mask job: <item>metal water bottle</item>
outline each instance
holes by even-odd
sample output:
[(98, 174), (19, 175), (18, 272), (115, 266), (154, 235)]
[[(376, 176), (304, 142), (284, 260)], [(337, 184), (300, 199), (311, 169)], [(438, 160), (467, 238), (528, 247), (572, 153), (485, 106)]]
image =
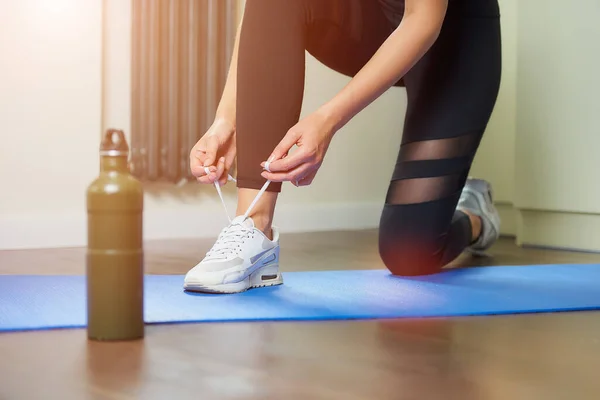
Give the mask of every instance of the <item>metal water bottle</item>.
[(129, 150), (124, 133), (120, 130), (109, 129), (104, 135), (100, 148), (100, 173), (87, 189), (88, 240), (87, 253), (87, 337), (92, 340), (132, 340), (144, 337), (144, 266), (143, 241), (143, 188), (141, 183), (129, 173)]

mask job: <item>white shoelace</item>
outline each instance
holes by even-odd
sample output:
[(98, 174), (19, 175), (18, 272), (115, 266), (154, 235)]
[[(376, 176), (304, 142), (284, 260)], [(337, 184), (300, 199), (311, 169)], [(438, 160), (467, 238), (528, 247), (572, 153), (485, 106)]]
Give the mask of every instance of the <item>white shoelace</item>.
[(254, 234), (253, 230), (241, 224), (233, 224), (225, 228), (219, 236), (217, 240), (210, 250), (206, 254), (206, 258), (227, 258), (229, 256), (237, 253), (246, 238), (252, 237)]
[[(267, 180), (262, 187), (248, 208), (244, 215), (243, 221), (247, 218), (254, 207), (266, 190), (271, 182), (270, 180)], [(222, 193), (219, 182), (215, 180), (214, 184), (223, 206), (228, 219), (230, 223), (232, 222), (225, 202)], [(269, 168), (270, 162), (266, 160), (264, 169), (270, 172)], [(228, 181), (238, 182), (237, 180), (230, 175), (228, 175)], [(205, 172), (208, 176), (210, 172), (208, 167), (205, 167)]]
[[(227, 258), (231, 253), (236, 253), (240, 246), (247, 237), (252, 237), (255, 231), (241, 224), (231, 224), (232, 220), (230, 217), (218, 180), (214, 184), (230, 224), (222, 231), (213, 247), (206, 253), (207, 258)], [(267, 180), (255, 198), (252, 202), (243, 216), (242, 221), (245, 221), (254, 207), (268, 187), (271, 181)], [(230, 175), (228, 175), (228, 181), (238, 182)], [(268, 172), (269, 162), (265, 162), (265, 168)], [(208, 167), (204, 167), (207, 175), (210, 173)]]

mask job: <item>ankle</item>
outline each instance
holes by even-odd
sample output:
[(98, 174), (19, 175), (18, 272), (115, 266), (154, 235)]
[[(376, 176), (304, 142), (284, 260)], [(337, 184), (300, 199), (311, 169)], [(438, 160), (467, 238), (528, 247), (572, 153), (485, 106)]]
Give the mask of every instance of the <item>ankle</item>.
[(265, 234), (271, 241), (273, 239), (272, 224), (272, 218), (268, 215), (258, 214), (254, 214), (249, 216), (254, 222), (255, 227)]
[(482, 221), (480, 217), (466, 210), (461, 210), (462, 212), (468, 216), (472, 229), (472, 234), (471, 243), (473, 243), (477, 241), (481, 235), (482, 231)]
[[(272, 224), (277, 197), (278, 193), (274, 192), (265, 192), (252, 209), (249, 216), (254, 222), (255, 227), (263, 232), (268, 238), (272, 240)], [(238, 203), (236, 215), (244, 215), (247, 211), (250, 205), (254, 200), (259, 191), (254, 189), (240, 188), (238, 192)]]

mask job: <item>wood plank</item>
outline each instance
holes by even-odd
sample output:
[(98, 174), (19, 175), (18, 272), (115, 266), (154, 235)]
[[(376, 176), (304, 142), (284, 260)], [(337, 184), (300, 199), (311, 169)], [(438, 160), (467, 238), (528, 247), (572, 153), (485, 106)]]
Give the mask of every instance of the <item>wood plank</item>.
[[(65, 330), (0, 334), (0, 399), (345, 399), (499, 399), (596, 399), (600, 390), (600, 349), (598, 312), (566, 313), (446, 319), (280, 323), (187, 324), (149, 327), (144, 341), (119, 343), (88, 343), (84, 330)], [(283, 271), (383, 268), (376, 251), (377, 233), (371, 231), (284, 235), (282, 243), (282, 267)], [(84, 248), (0, 252), (0, 274), (81, 274), (84, 270)], [(600, 255), (535, 249), (519, 249), (511, 239), (501, 239), (492, 250), (490, 258), (461, 257), (453, 266), (546, 264), (551, 263), (600, 263)], [(147, 243), (147, 273), (184, 273), (200, 259), (212, 242), (202, 240), (179, 240)]]

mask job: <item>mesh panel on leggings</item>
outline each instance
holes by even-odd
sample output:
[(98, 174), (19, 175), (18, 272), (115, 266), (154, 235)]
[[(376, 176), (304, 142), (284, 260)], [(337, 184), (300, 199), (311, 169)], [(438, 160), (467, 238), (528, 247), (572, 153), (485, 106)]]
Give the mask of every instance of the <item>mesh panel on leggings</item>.
[(408, 143), (401, 146), (400, 152), (386, 198), (386, 204), (415, 204), (433, 201), (447, 197), (461, 190), (475, 151), (479, 143), (480, 133), (469, 133), (460, 136), (444, 139), (420, 141)]

